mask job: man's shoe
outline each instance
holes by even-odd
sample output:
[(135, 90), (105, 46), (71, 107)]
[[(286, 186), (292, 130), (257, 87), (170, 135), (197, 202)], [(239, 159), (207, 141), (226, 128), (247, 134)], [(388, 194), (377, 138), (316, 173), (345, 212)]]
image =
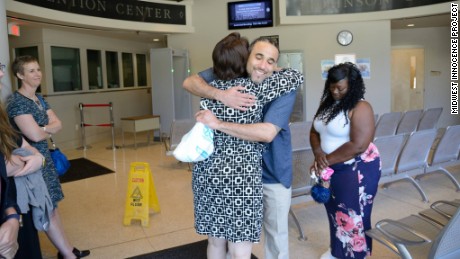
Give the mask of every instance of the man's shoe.
[[(82, 258), (88, 256), (90, 254), (90, 250), (83, 250), (81, 251), (76, 248), (72, 248), (74, 249), (72, 251), (74, 255), (78, 258)], [(58, 251), (57, 257), (58, 259), (62, 259), (64, 258)]]

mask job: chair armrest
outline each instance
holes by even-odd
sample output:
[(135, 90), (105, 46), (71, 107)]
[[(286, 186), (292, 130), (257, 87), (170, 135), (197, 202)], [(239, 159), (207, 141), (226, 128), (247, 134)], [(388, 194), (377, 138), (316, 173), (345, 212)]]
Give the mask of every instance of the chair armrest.
[(431, 204), (431, 209), (432, 209), (443, 216), (449, 219), (454, 215), (444, 210), (439, 206), (441, 205), (449, 205), (455, 208), (456, 208), (460, 207), (460, 203), (454, 202), (456, 201), (450, 201), (440, 200)]
[[(376, 228), (390, 240), (395, 243), (398, 243), (406, 245), (414, 245), (433, 242), (432, 240), (416, 230), (409, 226), (398, 221), (393, 220), (389, 219), (385, 219), (376, 223)], [(411, 235), (414, 236), (414, 240), (411, 240), (398, 235), (387, 230), (383, 227), (387, 224), (390, 225), (395, 228), (396, 228), (400, 231), (404, 232), (405, 236)]]

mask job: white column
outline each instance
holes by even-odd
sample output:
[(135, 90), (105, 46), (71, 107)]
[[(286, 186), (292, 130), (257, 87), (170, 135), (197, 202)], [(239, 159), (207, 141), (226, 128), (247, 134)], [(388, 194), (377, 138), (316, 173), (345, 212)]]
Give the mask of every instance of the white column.
[(10, 74), (11, 75), (9, 48), (7, 28), (6, 4), (6, 1), (0, 1), (0, 58), (0, 62), (7, 65), (3, 79), (2, 77), (2, 82), (3, 86), (1, 90), (1, 99), (4, 104), (5, 99), (12, 93)]

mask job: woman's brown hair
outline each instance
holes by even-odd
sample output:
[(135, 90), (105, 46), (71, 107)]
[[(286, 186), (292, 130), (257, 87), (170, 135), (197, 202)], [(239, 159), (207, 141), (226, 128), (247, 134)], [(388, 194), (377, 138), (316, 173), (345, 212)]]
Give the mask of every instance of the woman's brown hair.
[(17, 132), (14, 130), (9, 121), (8, 116), (5, 110), (5, 107), (0, 102), (0, 153), (2, 153), (5, 157), (7, 161), (10, 160), (12, 153), (13, 150), (18, 147), (16, 141), (19, 137)]
[(212, 54), (213, 62), (213, 68), (214, 72), (218, 79), (225, 80), (229, 80), (234, 79), (240, 77), (247, 77), (246, 68), (246, 64), (248, 59), (249, 53), (249, 41), (245, 37), (241, 37), (239, 33), (235, 32), (230, 34), (216, 44)]

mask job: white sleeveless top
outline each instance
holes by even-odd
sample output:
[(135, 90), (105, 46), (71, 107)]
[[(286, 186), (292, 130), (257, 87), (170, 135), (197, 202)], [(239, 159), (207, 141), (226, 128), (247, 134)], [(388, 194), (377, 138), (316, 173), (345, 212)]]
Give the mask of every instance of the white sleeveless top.
[[(324, 122), (316, 118), (313, 123), (315, 130), (319, 133), (321, 141), (321, 147), (323, 151), (327, 154), (329, 154), (336, 150), (339, 147), (350, 140), (350, 119), (348, 118), (348, 113), (341, 112), (332, 120), (326, 125)], [(351, 159), (350, 161), (345, 162), (345, 163), (353, 161), (355, 159)], [(349, 119), (347, 123), (347, 118)]]

